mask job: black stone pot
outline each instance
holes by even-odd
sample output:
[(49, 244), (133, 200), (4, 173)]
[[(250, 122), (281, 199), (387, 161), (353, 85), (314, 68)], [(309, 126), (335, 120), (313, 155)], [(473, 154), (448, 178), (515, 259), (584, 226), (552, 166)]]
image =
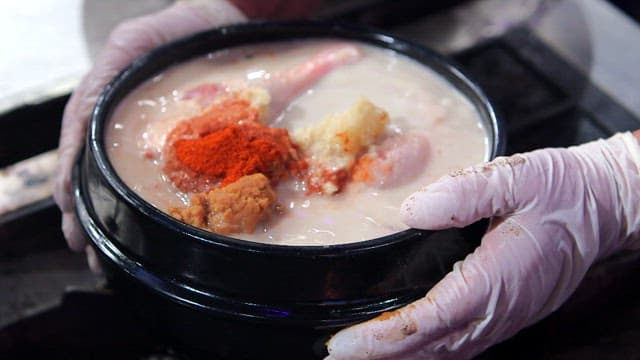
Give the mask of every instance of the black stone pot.
[(119, 102), (141, 83), (170, 66), (213, 51), (240, 45), (306, 38), (339, 38), (359, 41), (405, 54), (437, 72), (468, 97), (481, 114), (491, 142), (490, 158), (502, 154), (504, 147), (503, 132), (490, 103), (481, 90), (449, 60), (421, 46), (375, 30), (343, 24), (304, 22), (257, 22), (210, 30), (163, 46), (138, 59), (107, 86), (98, 101), (89, 125), (87, 144), (77, 163), (74, 175), (75, 204), (82, 227), (99, 256), (107, 273), (119, 294), (128, 298), (150, 325), (172, 343), (195, 354), (215, 354), (230, 358), (255, 357), (266, 358), (268, 354), (293, 355), (298, 358), (321, 356), (323, 337), (343, 327), (406, 304), (420, 297), (461, 259), (478, 245), (484, 226), (479, 224), (467, 228), (433, 232), (412, 229), (368, 241), (336, 246), (284, 246), (260, 244), (218, 235), (181, 223), (147, 203), (123, 183), (108, 160), (104, 143), (105, 125)]

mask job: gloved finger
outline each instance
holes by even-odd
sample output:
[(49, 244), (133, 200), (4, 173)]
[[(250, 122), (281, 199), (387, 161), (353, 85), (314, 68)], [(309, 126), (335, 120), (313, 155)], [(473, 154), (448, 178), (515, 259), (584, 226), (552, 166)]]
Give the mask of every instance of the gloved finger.
[(121, 70), (139, 56), (159, 45), (195, 32), (217, 26), (245, 20), (244, 16), (232, 5), (225, 1), (187, 1), (177, 3), (158, 13), (127, 21), (118, 26), (111, 34), (92, 71), (86, 75), (70, 99), (64, 113), (59, 148), (59, 162), (54, 196), (58, 205), (63, 212), (72, 212), (71, 190), (71, 169), (77, 153), (83, 142), (88, 120), (98, 95), (104, 86)]
[(480, 219), (503, 215), (516, 209), (519, 205), (516, 201), (514, 195), (515, 172), (523, 169), (516, 169), (527, 165), (527, 156), (518, 154), (508, 158), (504, 157), (498, 158), (491, 162), (460, 170), (442, 178), (408, 197), (401, 206), (401, 216), (407, 225), (416, 228), (435, 230), (456, 227), (464, 227)]
[(87, 241), (81, 229), (77, 219), (73, 212), (66, 212), (62, 214), (62, 227), (63, 233), (65, 237), (70, 248), (74, 251), (79, 252), (85, 249)]
[(540, 236), (526, 231), (527, 226), (511, 219), (500, 222), (488, 232), (479, 248), (462, 262), (456, 264), (452, 272), (431, 289), (425, 297), (403, 308), (340, 331), (327, 343), (331, 359), (392, 359), (469, 358), (485, 349), (489, 346), (506, 338), (557, 308), (579, 282), (579, 278), (573, 279), (561, 275), (571, 273), (570, 264), (571, 249), (564, 249), (565, 256), (549, 256), (549, 252), (558, 252), (553, 241), (541, 243), (535, 240)]
[(99, 275), (103, 273), (103, 270), (101, 264), (98, 259), (94, 249), (89, 245), (87, 245), (85, 249), (87, 260), (89, 267), (92, 271), (94, 273)]
[(491, 301), (491, 280), (482, 267), (476, 266), (480, 255), (476, 253), (461, 263), (456, 263), (453, 271), (431, 289), (425, 297), (405, 307), (343, 330), (331, 338), (327, 345), (330, 356), (327, 358), (332, 360), (353, 359), (429, 359), (435, 357), (434, 347), (436, 341), (450, 337), (460, 336), (461, 332), (470, 330), (473, 323), (486, 322), (485, 310)]

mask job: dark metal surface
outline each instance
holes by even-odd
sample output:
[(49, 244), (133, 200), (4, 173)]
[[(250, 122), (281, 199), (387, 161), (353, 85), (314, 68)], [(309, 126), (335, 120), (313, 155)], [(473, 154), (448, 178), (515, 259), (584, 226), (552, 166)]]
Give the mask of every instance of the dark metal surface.
[(158, 344), (136, 320), (129, 308), (119, 298), (102, 291), (70, 291), (64, 295), (60, 304), (32, 316), (26, 321), (16, 322), (3, 328), (0, 332), (0, 353), (5, 359), (139, 359), (157, 354), (172, 354), (169, 349)]
[(0, 119), (3, 129), (0, 133), (0, 168), (7, 166), (57, 147), (58, 141), (57, 136), (60, 132), (62, 110), (68, 99), (68, 95), (51, 99), (42, 103), (24, 106), (0, 115)]
[[(27, 358), (31, 355), (42, 357), (74, 359), (97, 358), (139, 359), (166, 358), (186, 358), (182, 352), (162, 345), (163, 341), (133, 318), (130, 306), (111, 294), (102, 292), (70, 293), (60, 302), (65, 285), (82, 284), (89, 289), (94, 281), (84, 264), (83, 255), (73, 255), (67, 250), (59, 229), (59, 212), (50, 206), (43, 208), (32, 208), (0, 225), (0, 351), (2, 358)], [(595, 86), (582, 74), (525, 30), (516, 30), (492, 42), (478, 45), (456, 57), (491, 96), (506, 120), (509, 137), (509, 152), (524, 151), (547, 146), (568, 146), (608, 135), (614, 132), (640, 127), (640, 121)], [(640, 354), (640, 291), (634, 286), (640, 267), (639, 254), (629, 253), (608, 260), (593, 268), (570, 300), (555, 313), (503, 343), (489, 349), (480, 359), (634, 359)], [(29, 134), (43, 117), (31, 118), (27, 116), (2, 132), (3, 144), (19, 147), (24, 143), (20, 134)], [(9, 149), (8, 145), (2, 151), (9, 163), (33, 154), (21, 149)], [(64, 99), (60, 99), (53, 111), (41, 111), (58, 127)], [(57, 132), (44, 130), (49, 148), (57, 144)], [(21, 320), (6, 326), (1, 325), (17, 319)]]

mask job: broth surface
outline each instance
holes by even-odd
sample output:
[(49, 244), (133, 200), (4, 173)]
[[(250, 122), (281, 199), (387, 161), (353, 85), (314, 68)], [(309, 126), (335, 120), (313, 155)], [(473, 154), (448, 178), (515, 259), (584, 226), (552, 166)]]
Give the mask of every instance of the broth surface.
[[(254, 233), (230, 235), (236, 238), (259, 242), (288, 245), (327, 245), (363, 241), (407, 229), (400, 219), (399, 208), (406, 196), (451, 171), (488, 159), (489, 141), (479, 115), (470, 102), (439, 75), (411, 59), (391, 51), (357, 43), (363, 55), (359, 61), (336, 68), (288, 104), (284, 111), (271, 119), (269, 126), (287, 128), (291, 132), (319, 121), (329, 114), (344, 111), (360, 98), (365, 97), (389, 113), (387, 132), (401, 135), (417, 131), (425, 134), (428, 140), (428, 152), (424, 166), (418, 175), (396, 186), (381, 188), (353, 182), (337, 195), (307, 195), (302, 189), (304, 185), (300, 180), (289, 180), (275, 187), (284, 214), (275, 216), (269, 221), (259, 225)], [(186, 91), (205, 82), (265, 79), (275, 72), (295, 66), (328, 45), (330, 40), (312, 40), (237, 48), (218, 52), (172, 67), (141, 85), (125, 98), (115, 111), (107, 127), (105, 143), (110, 161), (123, 181), (145, 200), (165, 212), (171, 207), (188, 205), (190, 195), (178, 191), (162, 173), (162, 159), (151, 159), (145, 155), (149, 142), (163, 140), (150, 138), (170, 131), (177, 122), (197, 114), (200, 110), (191, 103), (182, 100)]]

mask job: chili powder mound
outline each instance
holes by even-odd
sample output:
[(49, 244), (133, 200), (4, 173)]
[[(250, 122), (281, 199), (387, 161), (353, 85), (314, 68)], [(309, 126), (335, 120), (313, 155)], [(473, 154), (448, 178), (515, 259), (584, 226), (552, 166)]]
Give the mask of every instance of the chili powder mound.
[(164, 172), (177, 188), (186, 192), (201, 192), (225, 186), (247, 175), (262, 173), (274, 184), (286, 177), (298, 174), (306, 165), (299, 154), (298, 148), (292, 143), (287, 130), (280, 128), (271, 128), (258, 122), (257, 112), (244, 100), (229, 100), (213, 106), (201, 115), (182, 121), (168, 136), (168, 141), (165, 147), (165, 163)]
[(273, 180), (281, 178), (288, 168), (287, 163), (295, 159), (291, 158), (287, 131), (283, 129), (275, 129), (264, 126), (250, 125), (232, 125), (211, 133), (201, 138), (177, 140), (174, 145), (177, 159), (190, 169), (198, 173), (221, 179), (221, 187), (233, 182), (244, 176), (257, 173), (263, 173)]

